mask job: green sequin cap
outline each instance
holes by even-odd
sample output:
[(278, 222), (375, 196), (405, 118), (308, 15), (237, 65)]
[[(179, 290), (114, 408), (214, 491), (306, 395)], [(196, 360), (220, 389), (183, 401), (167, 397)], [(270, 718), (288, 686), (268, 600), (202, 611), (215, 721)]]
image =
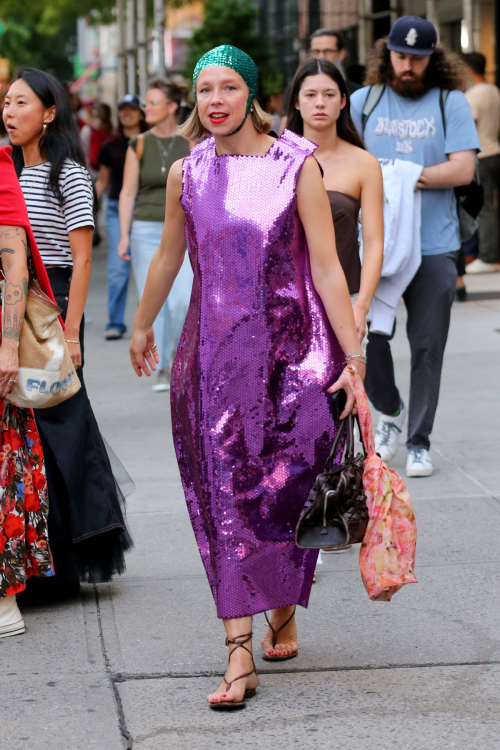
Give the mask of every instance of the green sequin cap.
[(249, 95), (246, 108), (245, 118), (241, 124), (231, 135), (236, 132), (243, 126), (253, 101), (256, 96), (257, 92), (258, 73), (257, 68), (252, 58), (246, 53), (240, 49), (231, 45), (221, 45), (209, 51), (202, 56), (196, 65), (193, 75), (193, 90), (196, 101), (196, 83), (198, 76), (202, 70), (210, 66), (223, 66), (231, 68), (241, 76), (249, 88)]

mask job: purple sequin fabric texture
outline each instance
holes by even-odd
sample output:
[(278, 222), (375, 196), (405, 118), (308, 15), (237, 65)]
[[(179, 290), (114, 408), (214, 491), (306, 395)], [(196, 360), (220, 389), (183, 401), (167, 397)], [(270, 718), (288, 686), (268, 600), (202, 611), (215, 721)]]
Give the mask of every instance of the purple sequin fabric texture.
[(191, 302), (172, 371), (171, 396), (174, 442), (192, 525), (220, 618), (239, 617), (293, 604), (307, 605), (318, 552), (299, 550), (294, 541), (296, 523), (317, 474), (322, 470), (336, 432), (324, 393), (343, 367), (343, 355), (313, 284), (304, 231), (297, 212), (295, 189), (302, 165), (317, 146), (287, 130), (264, 156), (217, 155), (213, 137), (198, 145), (184, 161), (182, 205), (186, 216), (186, 232), (194, 279)]

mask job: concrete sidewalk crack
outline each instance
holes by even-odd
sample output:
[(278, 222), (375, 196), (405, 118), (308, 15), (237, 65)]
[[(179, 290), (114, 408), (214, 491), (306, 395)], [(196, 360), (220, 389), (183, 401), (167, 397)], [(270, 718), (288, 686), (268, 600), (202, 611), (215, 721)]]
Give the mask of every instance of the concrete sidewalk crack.
[[(500, 666), (500, 660), (479, 660), (477, 661), (451, 662), (407, 663), (401, 664), (331, 667), (316, 667), (297, 669), (289, 668), (259, 669), (259, 675), (292, 674), (307, 674), (361, 671), (365, 672), (374, 671), (410, 669), (422, 669), (462, 667)], [(182, 679), (205, 678), (223, 676), (225, 672), (209, 670), (194, 673), (174, 672), (148, 673), (125, 673), (121, 672), (111, 673), (112, 679), (116, 684), (137, 681), (172, 679)]]
[(490, 491), (487, 487), (478, 480), (470, 473), (459, 464), (454, 461), (446, 456), (443, 452), (436, 447), (434, 447), (435, 452), (447, 463), (452, 466), (469, 481), (477, 486), (481, 490), (483, 495), (490, 497), (494, 497), (494, 493)]
[(118, 684), (119, 680), (116, 680), (111, 668), (110, 661), (107, 654), (103, 629), (102, 624), (100, 608), (99, 596), (97, 587), (94, 584), (94, 591), (96, 606), (98, 624), (102, 650), (106, 673), (110, 681), (114, 696), (117, 710), (119, 728), (123, 738), (125, 750), (132, 750), (133, 746), (133, 739), (128, 729), (121, 699), (118, 688)]

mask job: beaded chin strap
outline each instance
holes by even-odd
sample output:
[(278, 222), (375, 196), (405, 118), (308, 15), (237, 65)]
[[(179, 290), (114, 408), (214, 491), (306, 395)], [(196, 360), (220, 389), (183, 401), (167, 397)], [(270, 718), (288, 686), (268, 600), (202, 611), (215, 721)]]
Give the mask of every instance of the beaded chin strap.
[(246, 108), (245, 117), (241, 123), (230, 135), (237, 133), (243, 126), (246, 120), (254, 99), (256, 98), (257, 90), (258, 74), (256, 65), (252, 58), (246, 53), (240, 49), (231, 45), (221, 45), (204, 54), (197, 63), (193, 75), (193, 89), (195, 102), (197, 98), (196, 89), (196, 81), (201, 71), (210, 66), (223, 66), (231, 68), (241, 76), (249, 88), (249, 94)]

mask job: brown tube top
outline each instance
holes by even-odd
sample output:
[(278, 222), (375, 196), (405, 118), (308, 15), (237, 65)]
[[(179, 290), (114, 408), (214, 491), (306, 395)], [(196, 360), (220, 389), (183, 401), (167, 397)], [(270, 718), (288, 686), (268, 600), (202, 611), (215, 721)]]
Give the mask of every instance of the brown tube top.
[(347, 280), (350, 294), (355, 294), (359, 292), (361, 276), (361, 263), (359, 255), (359, 247), (357, 229), (357, 223), (360, 205), (358, 200), (346, 194), (337, 191), (327, 190), (327, 194), (329, 199), (334, 223), (337, 252)]

